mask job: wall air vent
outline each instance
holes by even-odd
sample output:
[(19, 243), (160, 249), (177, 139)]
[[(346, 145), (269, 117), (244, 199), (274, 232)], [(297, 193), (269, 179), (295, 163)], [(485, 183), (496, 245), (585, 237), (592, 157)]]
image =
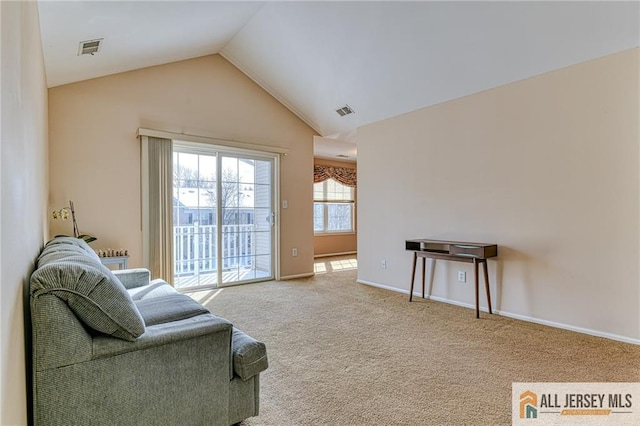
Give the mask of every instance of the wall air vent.
[(87, 55), (93, 55), (99, 52), (102, 44), (103, 39), (95, 39), (93, 40), (82, 41), (79, 43), (78, 56)]
[(345, 106), (336, 110), (337, 113), (341, 116), (349, 115), (354, 113), (354, 111), (349, 105), (345, 105)]

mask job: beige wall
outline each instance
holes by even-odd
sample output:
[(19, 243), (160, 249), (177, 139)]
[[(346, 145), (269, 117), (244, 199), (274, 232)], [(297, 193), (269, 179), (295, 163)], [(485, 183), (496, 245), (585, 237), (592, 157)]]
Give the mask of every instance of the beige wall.
[[(281, 159), (281, 198), (288, 201), (288, 209), (281, 211), (281, 272), (282, 276), (313, 273), (312, 185), (313, 130), (218, 54), (204, 57), (115, 75), (53, 88), (49, 91), (50, 147), (50, 208), (61, 208), (70, 198), (74, 202), (81, 232), (94, 234), (99, 240), (91, 244), (95, 248), (128, 248), (131, 254), (130, 266), (140, 266), (142, 250), (140, 192), (140, 145), (135, 136), (138, 127), (260, 144), (288, 147), (290, 153)], [(51, 221), (52, 234), (71, 232), (70, 224)], [(298, 248), (298, 257), (291, 257), (292, 247)]]
[(24, 317), (28, 280), (36, 258), (48, 232), (46, 223), (47, 171), (47, 94), (37, 7), (36, 2), (0, 2), (1, 50), (2, 75), (1, 80), (1, 94), (0, 191), (0, 341), (0, 425), (27, 425), (27, 391), (25, 349), (25, 328)]
[[(639, 49), (633, 49), (358, 128), (359, 218), (358, 280), (403, 291), (409, 290), (412, 254), (404, 250), (404, 239), (427, 238), (498, 243), (499, 259), (488, 263), (495, 307), (505, 314), (640, 343), (639, 216), (639, 77)], [(439, 261), (435, 270), (434, 295), (456, 303), (473, 304), (472, 270), (468, 264)], [(457, 283), (456, 270), (467, 270), (467, 284)], [(387, 259), (388, 269), (382, 270), (380, 260)]]
[[(314, 237), (314, 252), (316, 256), (330, 255), (334, 254), (356, 252), (357, 248), (357, 233), (340, 234), (319, 235)], [(337, 161), (318, 158), (314, 158), (314, 164), (356, 169), (356, 164), (352, 162)], [(356, 224), (356, 232), (357, 232), (357, 222)]]

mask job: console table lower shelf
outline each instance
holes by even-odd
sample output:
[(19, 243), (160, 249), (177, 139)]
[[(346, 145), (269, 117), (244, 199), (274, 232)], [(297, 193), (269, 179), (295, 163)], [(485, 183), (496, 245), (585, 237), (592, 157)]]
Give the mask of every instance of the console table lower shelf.
[(406, 249), (414, 252), (412, 270), (410, 294), (409, 302), (412, 301), (414, 288), (417, 259), (422, 257), (422, 298), (425, 298), (425, 280), (426, 258), (434, 259), (434, 268), (436, 259), (455, 261), (474, 264), (475, 298), (476, 318), (480, 318), (479, 301), (479, 265), (483, 264), (483, 271), (486, 293), (488, 309), (489, 313), (492, 314), (489, 280), (487, 266), (487, 258), (489, 258), (497, 256), (497, 245), (493, 244), (455, 242), (436, 240), (406, 240)]

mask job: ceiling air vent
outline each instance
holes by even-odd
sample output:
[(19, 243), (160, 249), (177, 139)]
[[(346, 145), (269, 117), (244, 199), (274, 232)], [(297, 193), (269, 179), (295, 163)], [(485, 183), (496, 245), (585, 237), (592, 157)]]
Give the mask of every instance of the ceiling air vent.
[(337, 156), (336, 154), (336, 157), (341, 158), (349, 158), (349, 156), (347, 155), (342, 154), (338, 154)]
[(93, 55), (99, 52), (102, 44), (103, 39), (94, 39), (96, 40), (81, 41), (79, 44), (78, 56), (87, 55)]
[(354, 111), (349, 105), (345, 105), (345, 106), (336, 110), (337, 113), (341, 116), (349, 115), (354, 113)]

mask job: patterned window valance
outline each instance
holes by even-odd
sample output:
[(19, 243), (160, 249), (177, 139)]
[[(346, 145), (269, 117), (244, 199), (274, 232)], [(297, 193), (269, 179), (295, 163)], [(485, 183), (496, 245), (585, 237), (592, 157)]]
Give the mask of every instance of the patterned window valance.
[(351, 168), (346, 168), (318, 165), (314, 165), (314, 183), (322, 182), (331, 178), (344, 185), (351, 187), (357, 187), (357, 177), (356, 170)]

